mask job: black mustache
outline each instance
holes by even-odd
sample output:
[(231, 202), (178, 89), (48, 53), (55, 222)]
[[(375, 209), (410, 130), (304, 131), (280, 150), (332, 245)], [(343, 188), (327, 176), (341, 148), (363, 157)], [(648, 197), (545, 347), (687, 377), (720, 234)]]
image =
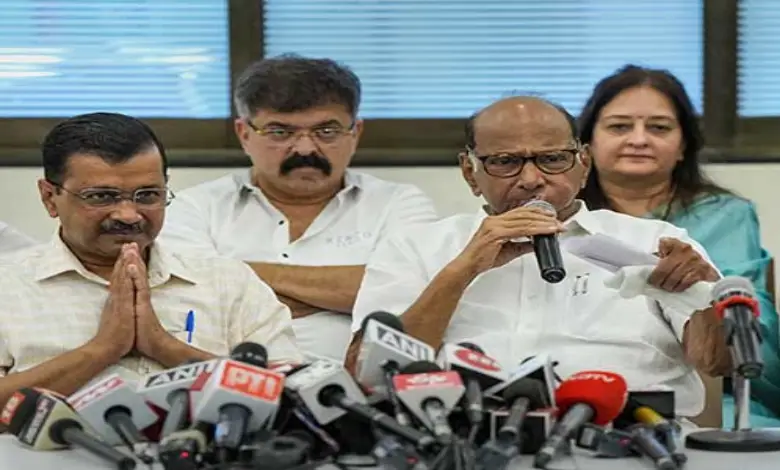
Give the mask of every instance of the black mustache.
[(310, 154), (306, 155), (295, 153), (290, 156), (283, 161), (280, 167), (280, 175), (286, 175), (298, 168), (303, 168), (310, 167), (321, 170), (328, 177), (332, 172), (332, 165), (327, 159), (317, 154)]
[(117, 234), (121, 235), (128, 234), (139, 234), (144, 232), (143, 224), (139, 223), (133, 224), (128, 224), (116, 221), (112, 221), (112, 222), (102, 225), (101, 228), (102, 233), (107, 234)]

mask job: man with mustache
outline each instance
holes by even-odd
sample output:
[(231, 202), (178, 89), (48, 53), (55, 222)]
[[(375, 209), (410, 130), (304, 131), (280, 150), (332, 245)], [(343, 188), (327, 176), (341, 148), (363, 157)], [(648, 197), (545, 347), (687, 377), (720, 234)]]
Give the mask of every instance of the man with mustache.
[(358, 77), (347, 68), (327, 59), (312, 59), (293, 56), (283, 56), (253, 63), (239, 78), (233, 95), (238, 117), (235, 121), (235, 130), (244, 151), (252, 160), (252, 168), (181, 192), (171, 206), (162, 237), (205, 254), (220, 254), (246, 261), (292, 310), (296, 335), (301, 348), (310, 356), (342, 360), (350, 337), (351, 311), (367, 260), (378, 241), (392, 231), (406, 229), (414, 223), (434, 220), (433, 203), (415, 186), (388, 182), (347, 168), (356, 150), (364, 124), (358, 117), (361, 89)]
[[(591, 162), (588, 149), (577, 142), (574, 120), (564, 109), (536, 97), (512, 97), (495, 102), (468, 120), (465, 151), (460, 155), (461, 172), (474, 195), (483, 197), (487, 204), (478, 213), (457, 215), (389, 238), (378, 247), (367, 267), (353, 315), (353, 329), (356, 334), (348, 352), (347, 365), (353, 369), (360, 349), (362, 318), (378, 308), (401, 316), (406, 332), (437, 348), (443, 343), (467, 341), (477, 344), (511, 371), (526, 357), (548, 352), (559, 363), (558, 373), (565, 377), (582, 370), (609, 370), (622, 374), (633, 389), (665, 384), (675, 389), (678, 412), (684, 416), (697, 416), (704, 403), (704, 388), (696, 369), (717, 376), (729, 370), (730, 362), (722, 328), (707, 295), (700, 311), (679, 311), (679, 301), (672, 308), (668, 302), (699, 281), (715, 281), (720, 277), (702, 248), (683, 231), (665, 222), (635, 218), (609, 211), (591, 211), (575, 197), (586, 180)], [(637, 279), (637, 284), (653, 286), (662, 292), (664, 298), (651, 298), (649, 291), (631, 296), (603, 284), (613, 273), (565, 250), (569, 242), (590, 234), (607, 235), (648, 254), (656, 253), (660, 259), (647, 280)], [(530, 237), (557, 233), (567, 274), (559, 284), (542, 281)], [(531, 199), (542, 199), (554, 207), (558, 216), (539, 208), (522, 207)]]
[[(148, 126), (136, 119), (121, 114), (99, 113), (76, 116), (56, 125), (43, 142), (44, 178), (38, 181), (39, 195), (49, 215), (60, 220), (60, 228), (50, 242), (0, 258), (0, 406), (19, 388), (39, 386), (68, 395), (95, 378), (114, 371), (130, 379), (193, 359), (198, 360), (227, 355), (239, 342), (250, 341), (265, 345), (271, 362), (298, 362), (303, 359), (295, 344), (290, 312), (245, 264), (228, 258), (195, 258), (182, 255), (155, 241), (161, 228), (167, 206), (173, 196), (167, 187), (167, 162), (163, 146)], [(195, 318), (194, 329), (186, 330), (189, 311)]]

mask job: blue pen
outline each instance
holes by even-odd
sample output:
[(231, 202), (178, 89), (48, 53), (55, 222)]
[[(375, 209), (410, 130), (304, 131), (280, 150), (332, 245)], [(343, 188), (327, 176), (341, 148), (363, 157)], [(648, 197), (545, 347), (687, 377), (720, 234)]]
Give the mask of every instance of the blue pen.
[(187, 343), (190, 344), (192, 343), (192, 337), (195, 327), (195, 314), (194, 310), (190, 310), (187, 314), (185, 325), (185, 331), (187, 331)]

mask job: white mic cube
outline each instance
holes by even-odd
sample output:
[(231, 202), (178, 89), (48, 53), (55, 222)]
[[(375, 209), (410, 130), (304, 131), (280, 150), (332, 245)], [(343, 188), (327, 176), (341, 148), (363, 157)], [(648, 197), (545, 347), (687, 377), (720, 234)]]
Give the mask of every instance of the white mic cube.
[(246, 430), (250, 432), (261, 429), (267, 423), (274, 418), (278, 409), (285, 380), (284, 375), (253, 365), (229, 359), (220, 360), (200, 391), (198, 402), (193, 404), (193, 417), (195, 421), (201, 421), (211, 423), (218, 423), (221, 407), (229, 404), (236, 405), (242, 405), (251, 411), (251, 416)]
[(126, 381), (117, 374), (113, 374), (71, 395), (67, 401), (80, 416), (110, 445), (119, 445), (123, 443), (122, 439), (111, 427), (106, 420), (106, 412), (115, 407), (122, 407), (130, 411), (132, 421), (138, 429), (142, 430), (156, 423), (159, 418), (147, 404), (143, 397), (135, 392), (135, 384)]
[(362, 343), (356, 362), (357, 380), (365, 386), (372, 387), (383, 385), (383, 373), (382, 365), (390, 361), (397, 362), (399, 369), (415, 361), (433, 361), (435, 357), (435, 350), (429, 345), (406, 334), (389, 327), (378, 321), (371, 319), (367, 323), (363, 333)]
[(293, 374), (287, 378), (287, 388), (295, 392), (319, 424), (325, 425), (343, 416), (346, 412), (337, 406), (330, 407), (323, 405), (320, 401), (320, 392), (324, 387), (335, 385), (344, 390), (345, 396), (356, 402), (366, 404), (366, 399), (359, 387), (341, 364), (327, 360), (318, 360), (307, 367)]
[(210, 373), (214, 371), (219, 361), (217, 358), (212, 360), (182, 365), (175, 368), (161, 371), (144, 376), (139, 382), (137, 392), (143, 396), (149, 402), (162, 409), (166, 410), (170, 409), (169, 396), (172, 392), (182, 389), (188, 389), (202, 373)]

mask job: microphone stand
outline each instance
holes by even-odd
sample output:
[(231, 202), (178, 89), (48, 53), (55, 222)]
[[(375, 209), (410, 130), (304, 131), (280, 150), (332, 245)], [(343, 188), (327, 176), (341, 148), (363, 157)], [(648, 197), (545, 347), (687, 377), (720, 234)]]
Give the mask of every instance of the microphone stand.
[[(699, 450), (718, 452), (761, 452), (780, 451), (780, 431), (771, 429), (752, 429), (750, 422), (750, 381), (752, 377), (760, 377), (763, 367), (759, 346), (761, 339), (760, 334), (755, 348), (754, 361), (749, 363), (736, 346), (734, 340), (736, 335), (740, 334), (732, 321), (728, 317), (724, 317), (723, 323), (727, 333), (726, 341), (731, 351), (732, 359), (734, 363), (734, 372), (732, 376), (732, 393), (734, 397), (734, 426), (732, 430), (721, 429), (700, 431), (688, 434), (685, 441), (686, 447)], [(750, 328), (757, 328), (754, 318)]]

